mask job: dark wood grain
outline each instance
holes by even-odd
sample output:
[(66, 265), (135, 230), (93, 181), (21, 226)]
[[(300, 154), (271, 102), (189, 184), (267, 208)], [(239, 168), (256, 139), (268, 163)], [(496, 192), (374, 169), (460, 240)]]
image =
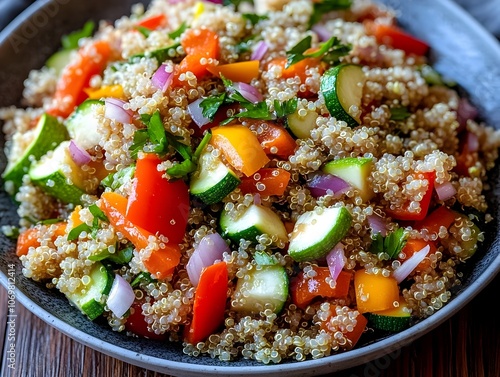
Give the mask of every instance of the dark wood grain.
[[(493, 282), (456, 315), (428, 334), (395, 353), (360, 366), (336, 373), (335, 377), (500, 377), (500, 325), (493, 306), (498, 302), (500, 287), (500, 275)], [(169, 377), (167, 375), (151, 371), (128, 364), (93, 350), (74, 341), (38, 318), (18, 303), (16, 307), (17, 314), (16, 321), (16, 367), (14, 371), (7, 367), (5, 348), (6, 342), (5, 334), (7, 318), (7, 294), (3, 286), (0, 290), (0, 332), (3, 348), (0, 375), (6, 377), (75, 377), (88, 376), (111, 377)]]

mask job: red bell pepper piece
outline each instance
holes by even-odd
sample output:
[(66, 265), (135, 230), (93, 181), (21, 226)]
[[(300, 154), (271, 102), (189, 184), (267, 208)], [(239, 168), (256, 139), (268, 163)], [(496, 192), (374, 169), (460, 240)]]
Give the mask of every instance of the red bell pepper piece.
[(349, 272), (341, 271), (336, 282), (335, 288), (332, 288), (326, 278), (331, 277), (329, 267), (313, 267), (316, 272), (316, 276), (312, 278), (306, 278), (302, 272), (297, 275), (292, 281), (290, 290), (292, 301), (297, 307), (304, 309), (317, 297), (332, 298), (340, 298), (347, 297), (349, 290), (351, 280), (353, 275)]
[[(425, 172), (420, 174), (428, 181), (428, 185), (427, 190), (423, 198), (420, 202), (420, 212), (410, 212), (408, 208), (409, 204), (404, 205), (400, 208), (393, 210), (387, 208), (386, 213), (394, 219), (399, 220), (407, 221), (412, 220), (423, 220), (427, 215), (430, 204), (432, 197), (434, 187), (435, 177), (435, 172)], [(419, 178), (417, 173), (416, 178)]]
[(164, 340), (167, 338), (167, 334), (157, 334), (151, 331), (149, 331), (147, 321), (146, 323), (145, 317), (142, 313), (142, 306), (145, 301), (144, 297), (143, 299), (134, 301), (131, 307), (130, 314), (127, 318), (125, 325), (125, 329), (128, 331), (145, 338), (160, 340)]
[(190, 207), (188, 187), (183, 180), (170, 181), (162, 177), (163, 173), (156, 168), (162, 161), (156, 154), (143, 154), (137, 161), (134, 180), (133, 191), (129, 197), (126, 215), (127, 219), (138, 226), (154, 234), (158, 233), (168, 238), (170, 244), (178, 244), (182, 242), (185, 233)]
[[(431, 241), (427, 241), (420, 239), (408, 239), (405, 245), (401, 251), (405, 256), (404, 258), (398, 258), (399, 261), (403, 262), (408, 259), (414, 254), (419, 251), (423, 249), (424, 247), (429, 246), (430, 250), (429, 251), (428, 256), (436, 253), (437, 249), (435, 243)], [(427, 257), (419, 263), (415, 269), (415, 271), (420, 272), (430, 269), (431, 265), (431, 260)]]
[(185, 334), (185, 340), (193, 345), (204, 340), (210, 335), (216, 331), (223, 322), (226, 305), (228, 285), (228, 270), (225, 262), (220, 262), (207, 267), (203, 270), (195, 293), (192, 322), (186, 329)]
[(263, 196), (277, 195), (279, 196), (283, 195), (289, 182), (291, 175), (288, 171), (280, 168), (262, 168), (253, 175), (249, 177), (242, 177), (239, 187), (244, 194), (249, 193), (258, 193)]
[(107, 42), (97, 40), (83, 47), (78, 51), (78, 55), (75, 60), (71, 62), (62, 70), (61, 75), (58, 81), (52, 103), (46, 112), (51, 115), (65, 118), (70, 115), (77, 106), (87, 98), (87, 94), (83, 90), (89, 86), (90, 79), (95, 75), (101, 74), (111, 56), (111, 48)]
[(423, 229), (427, 229), (428, 232), (437, 234), (441, 226), (443, 226), (448, 229), (455, 221), (455, 220), (459, 215), (454, 211), (450, 209), (445, 206), (440, 206), (434, 210), (427, 216), (423, 220), (415, 222), (414, 228), (419, 230)]
[(136, 26), (141, 27), (143, 27), (150, 30), (155, 30), (165, 25), (167, 20), (166, 16), (163, 14), (157, 14), (159, 15), (154, 15), (143, 19), (139, 21), (136, 25)]
[(426, 54), (429, 49), (429, 45), (423, 41), (407, 33), (400, 28), (394, 25), (378, 23), (373, 23), (369, 28), (377, 40), (381, 44), (385, 44), (394, 48), (402, 50), (409, 54), (413, 54), (421, 56)]
[[(356, 318), (356, 324), (350, 332), (346, 331), (342, 331), (344, 336), (350, 343), (345, 347), (348, 349), (352, 349), (356, 344), (359, 340), (365, 329), (368, 322), (367, 318), (363, 314), (359, 313)], [(326, 331), (332, 332), (333, 331), (337, 331), (337, 326), (331, 329), (329, 325), (331, 317), (327, 321), (321, 322), (321, 328)]]

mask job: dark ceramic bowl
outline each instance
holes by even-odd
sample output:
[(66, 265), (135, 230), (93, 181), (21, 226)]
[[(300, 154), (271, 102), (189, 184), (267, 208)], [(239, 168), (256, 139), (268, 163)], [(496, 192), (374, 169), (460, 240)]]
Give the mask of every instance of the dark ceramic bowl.
[[(491, 190), (488, 194), (491, 215), (497, 219), (486, 226), (486, 240), (481, 249), (468, 264), (464, 273), (463, 285), (454, 290), (453, 298), (445, 307), (429, 318), (402, 332), (385, 338), (365, 339), (355, 350), (305, 362), (288, 362), (278, 365), (264, 365), (246, 360), (225, 363), (206, 357), (193, 358), (183, 355), (180, 345), (129, 338), (123, 334), (112, 332), (104, 322), (90, 322), (68, 304), (64, 296), (23, 277), (20, 264), (14, 253), (14, 242), (0, 234), (0, 280), (4, 287), (8, 285), (7, 275), (10, 263), (16, 266), (16, 290), (18, 301), (35, 314), (67, 335), (92, 348), (127, 362), (153, 370), (178, 376), (230, 375), (246, 376), (271, 375), (310, 376), (337, 371), (365, 363), (395, 351), (435, 328), (462, 308), (493, 279), (500, 269), (500, 230), (498, 220), (500, 216), (500, 180), (497, 167), (491, 175)], [(432, 45), (431, 60), (440, 72), (459, 83), (479, 109), (483, 119), (496, 127), (500, 127), (500, 102), (497, 98), (500, 91), (500, 46), (483, 28), (453, 4), (447, 1), (421, 0), (417, 1), (387, 0), (387, 4), (398, 10), (399, 18), (403, 26)], [(128, 14), (135, 0), (38, 0), (0, 34), (0, 106), (17, 105), (21, 97), (23, 81), (31, 69), (40, 68), (48, 56), (59, 48), (60, 36), (78, 28), (90, 18), (95, 20), (106, 19), (112, 20), (123, 14)], [(0, 191), (0, 224), (17, 224), (17, 217), (14, 205), (4, 191)], [(5, 155), (0, 155), (0, 171), (5, 168)], [(3, 137), (0, 141), (3, 148)]]

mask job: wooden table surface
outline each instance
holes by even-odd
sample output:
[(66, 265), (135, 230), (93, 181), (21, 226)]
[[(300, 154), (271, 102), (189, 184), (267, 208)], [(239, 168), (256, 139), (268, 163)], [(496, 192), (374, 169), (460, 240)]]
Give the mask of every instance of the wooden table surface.
[[(498, 313), (493, 306), (497, 307), (500, 296), (500, 275), (465, 307), (454, 316), (432, 331), (414, 342), (389, 356), (334, 374), (335, 377), (439, 377), (443, 376), (458, 377), (500, 377), (500, 327)], [(2, 363), (0, 370), (0, 377), (85, 377), (89, 376), (110, 377), (168, 377), (167, 375), (134, 366), (108, 356), (82, 345), (50, 326), (16, 302), (15, 309), (15, 352), (16, 356), (15, 369), (9, 368), (8, 349), (10, 343), (7, 322), (8, 303), (6, 289), (0, 287), (0, 331)]]

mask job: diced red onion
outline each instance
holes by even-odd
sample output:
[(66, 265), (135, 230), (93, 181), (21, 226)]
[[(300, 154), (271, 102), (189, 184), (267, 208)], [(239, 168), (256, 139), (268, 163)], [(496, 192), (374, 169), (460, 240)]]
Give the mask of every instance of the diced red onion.
[(106, 304), (116, 317), (122, 317), (132, 305), (135, 299), (135, 295), (133, 289), (129, 283), (123, 278), (120, 275), (116, 274), (108, 297), (106, 303)]
[(314, 24), (311, 29), (317, 34), (321, 42), (322, 41), (323, 42), (329, 40), (332, 36), (332, 32), (331, 32), (327, 29), (325, 25), (321, 24)]
[(117, 121), (124, 124), (132, 122), (133, 118), (133, 112), (130, 110), (124, 110), (124, 106), (127, 102), (114, 98), (105, 98), (105, 117), (109, 119)]
[(260, 205), (261, 203), (261, 197), (259, 193), (255, 193), (257, 194), (254, 194), (254, 204), (256, 205)]
[(323, 196), (330, 192), (331, 194), (336, 195), (344, 192), (349, 189), (350, 185), (342, 179), (336, 176), (329, 174), (325, 174), (319, 173), (310, 180), (307, 185), (313, 197), (317, 198), (318, 197)]
[(167, 88), (168, 88), (172, 81), (172, 72), (167, 72), (166, 69), (167, 65), (165, 64), (161, 64), (159, 68), (157, 70), (153, 75), (151, 81), (152, 85), (163, 92), (165, 92)]
[(430, 250), (430, 246), (426, 245), (423, 249), (413, 254), (410, 258), (405, 261), (395, 270), (393, 272), (392, 276), (396, 279), (399, 284), (408, 277), (414, 270), (424, 259), (428, 254)]
[(467, 132), (466, 138), (467, 148), (468, 152), (477, 152), (479, 149), (479, 142), (478, 137), (475, 133), (471, 132)]
[(210, 2), (216, 4), (223, 4), (223, 0), (205, 0), (206, 2)]
[(434, 188), (436, 192), (439, 199), (440, 200), (444, 201), (449, 199), (454, 196), (457, 192), (455, 188), (452, 183), (448, 181), (441, 184), (435, 184)]
[(472, 105), (467, 98), (460, 98), (457, 110), (457, 119), (461, 127), (465, 127), (468, 119), (474, 119), (478, 116), (478, 112), (477, 108)]
[(387, 234), (387, 224), (384, 219), (379, 216), (375, 214), (367, 216), (367, 218), (368, 222), (373, 234), (375, 234), (380, 233), (384, 238)]
[(89, 153), (84, 149), (79, 146), (74, 140), (70, 140), (69, 145), (69, 151), (72, 159), (77, 165), (81, 166), (87, 164), (91, 161), (91, 157)]
[(344, 245), (340, 242), (326, 255), (326, 261), (328, 265), (332, 279), (336, 281), (340, 273), (344, 267), (346, 262), (346, 259), (344, 251)]
[(261, 60), (269, 49), (269, 45), (263, 39), (256, 44), (255, 48), (252, 53), (250, 61), (251, 60)]
[(190, 114), (191, 118), (195, 123), (200, 128), (210, 122), (210, 119), (204, 116), (202, 112), (203, 112), (203, 110), (200, 105), (204, 98), (200, 98), (190, 103), (187, 107), (188, 113)]
[(211, 265), (217, 260), (221, 260), (224, 252), (230, 252), (230, 248), (222, 237), (218, 233), (215, 233), (204, 236), (194, 251), (186, 265), (186, 271), (191, 282), (196, 288), (203, 269)]
[(261, 93), (257, 89), (250, 85), (246, 83), (240, 82), (237, 82), (233, 83), (232, 87), (236, 90), (246, 99), (251, 102), (255, 104), (262, 101), (263, 97)]

